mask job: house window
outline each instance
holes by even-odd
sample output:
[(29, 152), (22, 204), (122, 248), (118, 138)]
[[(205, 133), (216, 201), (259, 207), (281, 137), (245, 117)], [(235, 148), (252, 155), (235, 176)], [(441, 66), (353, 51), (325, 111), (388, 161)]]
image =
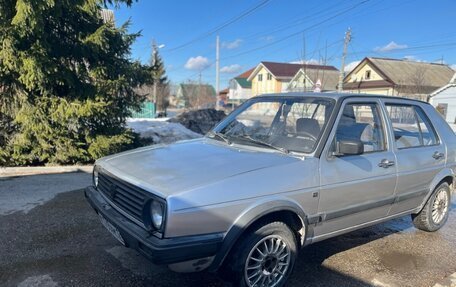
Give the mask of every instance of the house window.
[(365, 79), (368, 80), (371, 78), (371, 71), (369, 70), (368, 69), (365, 73)]
[(272, 76), (269, 72), (267, 75), (267, 80), (272, 80)]
[(263, 75), (262, 74), (258, 74), (258, 81), (262, 81), (263, 77)]

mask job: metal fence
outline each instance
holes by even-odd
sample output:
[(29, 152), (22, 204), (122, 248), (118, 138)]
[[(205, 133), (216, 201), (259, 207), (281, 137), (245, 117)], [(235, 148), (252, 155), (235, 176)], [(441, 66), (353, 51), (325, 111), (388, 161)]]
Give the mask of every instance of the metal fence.
[(141, 110), (138, 112), (132, 112), (132, 118), (155, 118), (155, 106), (153, 102), (144, 102), (142, 105)]

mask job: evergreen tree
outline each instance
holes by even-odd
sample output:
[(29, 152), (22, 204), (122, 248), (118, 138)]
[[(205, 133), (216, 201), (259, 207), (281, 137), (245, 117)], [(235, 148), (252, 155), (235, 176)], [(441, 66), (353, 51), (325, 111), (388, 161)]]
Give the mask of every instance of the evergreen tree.
[(152, 53), (150, 61), (150, 71), (153, 84), (154, 85), (153, 90), (153, 94), (152, 96), (154, 101), (156, 101), (157, 111), (165, 111), (168, 105), (168, 96), (169, 92), (168, 87), (168, 81), (165, 68), (164, 63), (159, 53), (158, 47), (154, 41), (152, 48)]
[(129, 22), (117, 28), (112, 22), (104, 23), (100, 15), (101, 9), (108, 4), (131, 4), (132, 0), (103, 1), (97, 0), (0, 0), (0, 42), (2, 46), (0, 52), (0, 119), (7, 121), (10, 128), (0, 136), (0, 164), (18, 165), (39, 164), (62, 164), (88, 162), (105, 155), (123, 150), (134, 143), (134, 134), (125, 127), (125, 122), (132, 109), (139, 109), (142, 100), (133, 89), (147, 81), (147, 69), (138, 63), (130, 60), (130, 46), (140, 34), (129, 34), (127, 30)]

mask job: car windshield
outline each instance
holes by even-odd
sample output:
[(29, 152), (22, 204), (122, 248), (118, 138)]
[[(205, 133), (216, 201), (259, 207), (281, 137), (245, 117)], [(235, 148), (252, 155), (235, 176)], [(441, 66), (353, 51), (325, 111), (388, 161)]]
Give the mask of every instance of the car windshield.
[(210, 135), (213, 138), (222, 140), (229, 143), (233, 142), (241, 144), (255, 145), (278, 150), (286, 153), (290, 152), (309, 153), (314, 150), (317, 142), (328, 121), (334, 106), (334, 100), (322, 98), (310, 97), (302, 97), (300, 98), (258, 98), (248, 101), (232, 113), (228, 118), (223, 121), (214, 129)]

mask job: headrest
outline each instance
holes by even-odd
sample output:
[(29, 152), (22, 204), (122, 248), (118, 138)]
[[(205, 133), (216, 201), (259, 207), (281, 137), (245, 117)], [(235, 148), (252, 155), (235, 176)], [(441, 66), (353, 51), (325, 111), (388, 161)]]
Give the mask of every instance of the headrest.
[(314, 119), (306, 118), (298, 118), (296, 122), (296, 133), (300, 133), (305, 132), (309, 133), (315, 136), (316, 138), (320, 133), (320, 127), (318, 121)]

